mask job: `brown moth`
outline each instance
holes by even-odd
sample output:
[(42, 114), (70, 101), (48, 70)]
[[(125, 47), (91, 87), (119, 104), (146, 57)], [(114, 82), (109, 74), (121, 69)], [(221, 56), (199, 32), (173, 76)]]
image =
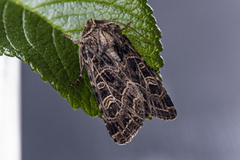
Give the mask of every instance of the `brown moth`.
[(89, 19), (85, 24), (81, 40), (71, 38), (65, 35), (75, 43), (79, 43), (80, 45), (79, 51), (80, 69), (81, 69), (79, 78), (72, 86), (78, 83), (82, 77), (84, 67), (86, 67), (90, 81), (93, 90), (106, 127), (113, 141), (121, 145), (131, 141), (131, 140), (137, 133), (139, 129), (143, 126), (143, 122), (145, 118), (153, 116), (165, 120), (173, 120), (177, 115), (176, 110), (170, 98), (162, 84), (158, 78), (154, 73), (152, 68), (147, 64), (130, 42), (126, 35), (122, 34), (119, 26), (113, 23), (117, 21)]

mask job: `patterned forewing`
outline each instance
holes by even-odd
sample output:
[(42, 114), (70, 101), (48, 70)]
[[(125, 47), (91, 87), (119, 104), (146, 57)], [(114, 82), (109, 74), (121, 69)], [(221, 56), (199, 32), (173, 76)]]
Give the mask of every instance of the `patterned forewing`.
[[(147, 103), (147, 105), (145, 105), (145, 117), (153, 116), (161, 119), (168, 120), (173, 120), (177, 115), (177, 113), (171, 99), (160, 81), (158, 77), (154, 74), (153, 69), (149, 66), (132, 45), (128, 38), (125, 35), (121, 34), (123, 35), (119, 35), (118, 47), (119, 46), (121, 46), (119, 54), (120, 53), (126, 53), (128, 54), (124, 54), (122, 63), (120, 63), (121, 67), (120, 67), (127, 76), (128, 77), (130, 81), (134, 82), (135, 84), (141, 92), (144, 98), (145, 103)], [(122, 44), (123, 46), (119, 45)]]
[[(173, 120), (176, 116), (177, 115), (176, 110), (170, 98), (162, 84), (159, 79), (154, 73), (152, 68), (148, 66), (146, 62), (144, 60), (134, 48), (131, 48), (129, 53), (130, 53), (125, 60), (127, 65), (126, 66), (125, 70), (128, 70), (130, 80), (134, 82), (137, 86), (141, 92), (148, 105), (145, 109), (145, 115), (146, 117), (151, 116), (157, 117), (161, 119), (168, 120)], [(130, 40), (125, 40), (129, 42), (129, 46), (131, 45)]]
[[(110, 36), (107, 32), (103, 32), (100, 27), (96, 30), (83, 39), (85, 39), (82, 45), (80, 45), (80, 49), (83, 57), (90, 81), (104, 121), (110, 135), (114, 141), (120, 144), (124, 144), (132, 139), (139, 129), (143, 124), (145, 114), (144, 109), (145, 102), (140, 90), (138, 88), (134, 82), (130, 81), (126, 74), (120, 67), (118, 60), (121, 59), (115, 51), (115, 49), (108, 40), (111, 38), (105, 36)], [(99, 47), (94, 47), (94, 45), (98, 40), (100, 43)]]

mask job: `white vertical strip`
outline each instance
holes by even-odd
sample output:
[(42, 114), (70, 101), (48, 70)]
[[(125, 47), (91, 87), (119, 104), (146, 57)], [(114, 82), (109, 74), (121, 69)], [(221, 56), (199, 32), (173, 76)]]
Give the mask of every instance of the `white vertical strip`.
[(20, 117), (21, 111), (21, 95), (20, 86), (21, 82), (20, 75), (21, 70), (20, 69), (20, 61), (16, 57), (12, 57), (0, 56), (0, 160), (21, 160), (21, 115)]

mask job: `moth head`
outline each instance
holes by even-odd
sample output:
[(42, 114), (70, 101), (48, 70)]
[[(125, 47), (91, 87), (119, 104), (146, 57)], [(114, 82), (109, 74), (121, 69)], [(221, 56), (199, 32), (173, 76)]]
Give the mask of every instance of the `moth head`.
[(95, 20), (93, 19), (88, 20), (85, 24), (84, 29), (82, 33), (82, 37), (86, 34), (92, 31), (93, 29), (96, 25)]
[(106, 30), (110, 31), (114, 33), (114, 32), (118, 32), (121, 31), (120, 27), (112, 21), (110, 20), (98, 20), (91, 18), (93, 19), (89, 19), (86, 23), (84, 27), (83, 34), (82, 32), (82, 37), (87, 34), (95, 30), (100, 30), (98, 29), (102, 30), (106, 31)]

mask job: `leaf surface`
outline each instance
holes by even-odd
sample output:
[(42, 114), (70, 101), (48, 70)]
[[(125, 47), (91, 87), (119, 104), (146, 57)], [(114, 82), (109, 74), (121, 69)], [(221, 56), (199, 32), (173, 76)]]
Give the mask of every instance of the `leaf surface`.
[(0, 0), (0, 55), (15, 56), (24, 62), (29, 64), (30, 68), (38, 73), (45, 83), (47, 81), (60, 93), (62, 97), (66, 98), (71, 106), (75, 109), (82, 108), (85, 112), (91, 116), (97, 116), (101, 117), (87, 74), (85, 69), (84, 76), (79, 86), (69, 87), (78, 77), (80, 72), (78, 54), (78, 45), (76, 45), (62, 35), (63, 32), (73, 38), (81, 39), (81, 35), (85, 22), (92, 18), (100, 20), (115, 20), (126, 24), (131, 21), (130, 26), (137, 30), (141, 34), (157, 46), (151, 44), (130, 28), (125, 29), (123, 33), (127, 35), (133, 45), (143, 57), (150, 66), (156, 69), (163, 66), (163, 60), (159, 53), (163, 49), (159, 39), (161, 36), (160, 29), (156, 26), (156, 22), (152, 15), (152, 9), (146, 4), (147, 0), (86, 0), (84, 1), (70, 0)]

